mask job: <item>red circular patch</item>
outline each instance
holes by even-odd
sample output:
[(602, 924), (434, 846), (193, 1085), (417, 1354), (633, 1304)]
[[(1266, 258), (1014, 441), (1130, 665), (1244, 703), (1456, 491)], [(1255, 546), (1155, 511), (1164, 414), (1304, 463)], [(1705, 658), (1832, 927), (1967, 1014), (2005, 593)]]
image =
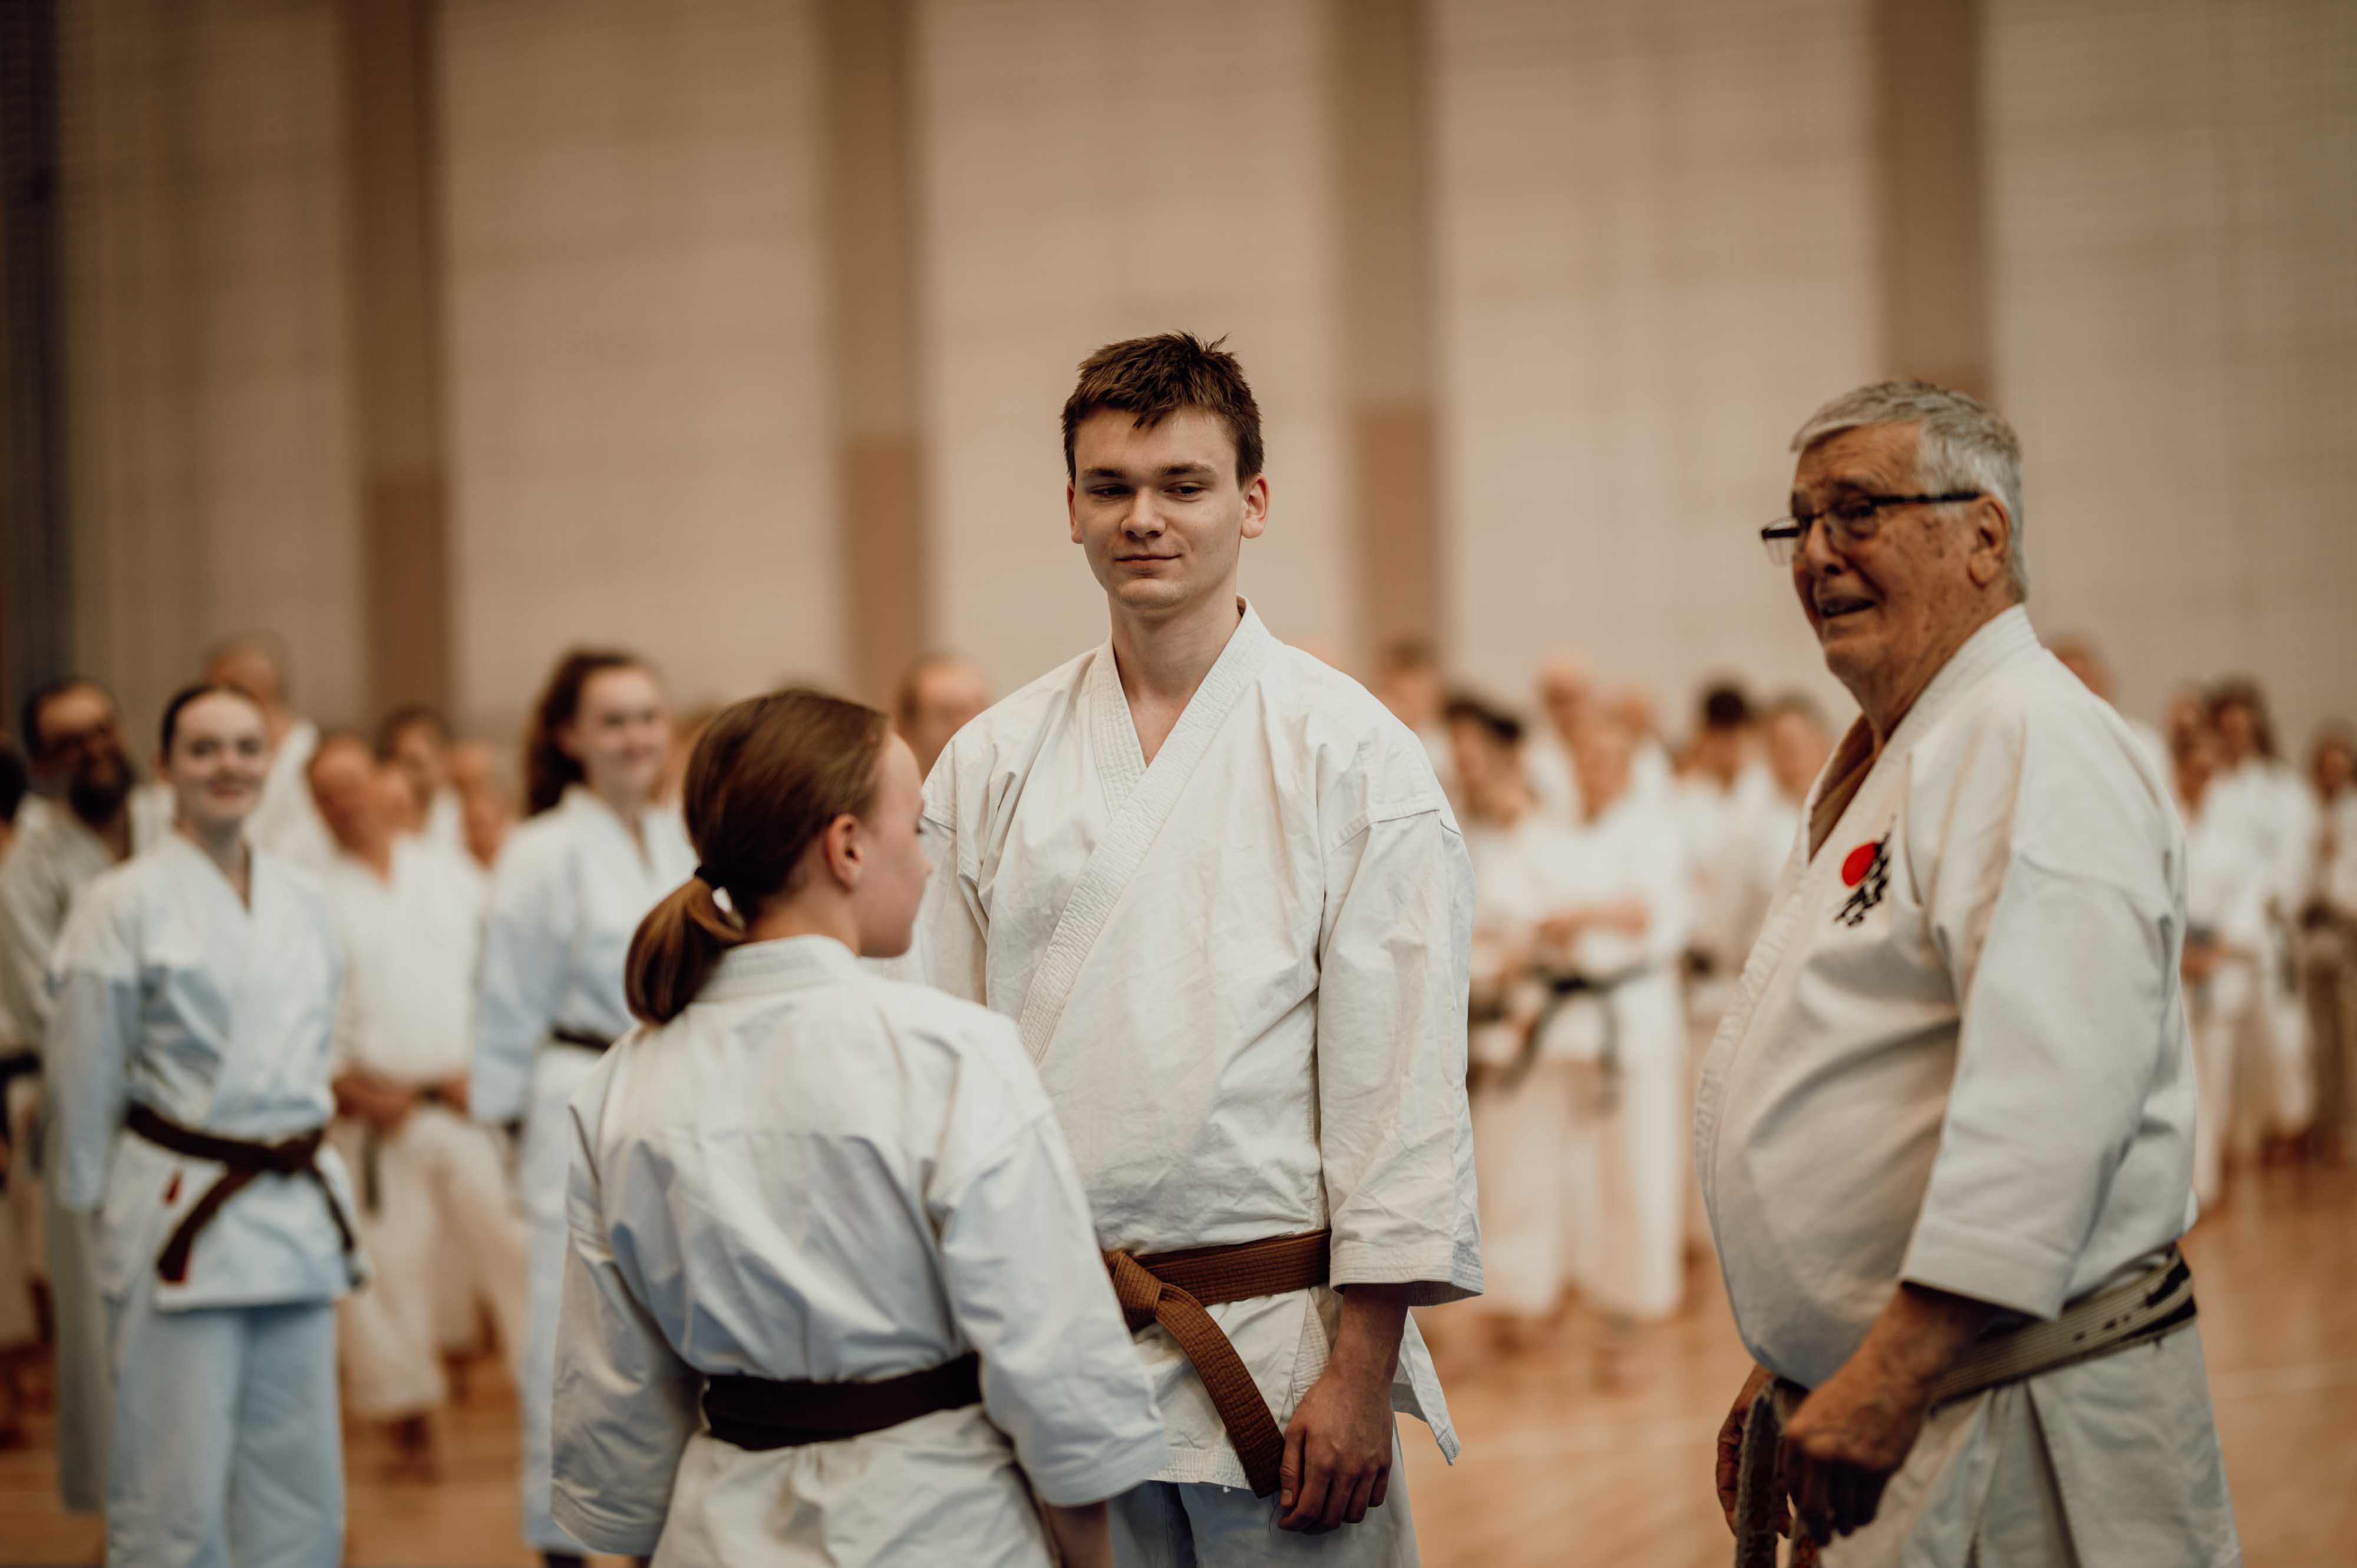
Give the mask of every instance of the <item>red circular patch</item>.
[(1857, 846), (1849, 853), (1842, 865), (1842, 875), (1845, 885), (1855, 887), (1861, 882), (1872, 865), (1878, 850), (1878, 843), (1868, 843)]

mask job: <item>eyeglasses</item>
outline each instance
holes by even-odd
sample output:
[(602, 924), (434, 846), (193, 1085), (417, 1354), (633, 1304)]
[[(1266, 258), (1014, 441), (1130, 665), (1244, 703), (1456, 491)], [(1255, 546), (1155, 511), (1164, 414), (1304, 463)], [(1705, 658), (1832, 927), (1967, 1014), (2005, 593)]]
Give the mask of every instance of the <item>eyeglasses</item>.
[(1979, 499), (1984, 491), (1953, 491), (1934, 495), (1852, 495), (1819, 512), (1791, 514), (1760, 530), (1760, 537), (1770, 561), (1777, 565), (1788, 564), (1803, 542), (1812, 524), (1823, 518), (1838, 546), (1856, 546), (1870, 541), (1878, 530), (1881, 511), (1888, 508), (1914, 505), (1941, 504)]

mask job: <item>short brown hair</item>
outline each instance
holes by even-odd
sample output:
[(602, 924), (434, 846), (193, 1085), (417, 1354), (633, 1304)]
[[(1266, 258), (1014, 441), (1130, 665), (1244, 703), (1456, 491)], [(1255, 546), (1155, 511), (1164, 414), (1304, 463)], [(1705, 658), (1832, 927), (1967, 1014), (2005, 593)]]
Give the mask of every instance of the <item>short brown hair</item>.
[(1190, 408), (1213, 415), (1225, 423), (1235, 447), (1238, 483), (1246, 484), (1264, 471), (1265, 453), (1258, 407), (1235, 355), (1223, 350), (1224, 337), (1208, 344), (1183, 331), (1135, 338), (1105, 345), (1080, 364), (1078, 382), (1063, 408), (1062, 427), (1068, 479), (1076, 478), (1075, 446), (1077, 428), (1091, 415), (1106, 409), (1130, 413), (1136, 427), (1151, 429), (1174, 412)]
[[(808, 690), (796, 688), (739, 702), (721, 711), (705, 729), (692, 754), (682, 793), (685, 825), (701, 862), (696, 875), (658, 904), (639, 925), (625, 961), (626, 996), (632, 1014), (651, 1024), (668, 1023), (692, 1002), (727, 950), (746, 940), (746, 923), (769, 901), (797, 887), (806, 853), (837, 817), (870, 810), (889, 725), (880, 710)], [(722, 889), (730, 894), (731, 910), (723, 910), (714, 896)]]

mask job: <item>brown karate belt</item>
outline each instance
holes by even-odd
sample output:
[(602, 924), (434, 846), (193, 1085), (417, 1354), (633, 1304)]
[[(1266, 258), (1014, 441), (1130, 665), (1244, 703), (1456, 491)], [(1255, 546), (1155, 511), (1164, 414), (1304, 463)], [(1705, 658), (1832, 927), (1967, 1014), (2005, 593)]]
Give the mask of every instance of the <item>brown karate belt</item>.
[(722, 1375), (708, 1379), (701, 1401), (712, 1435), (740, 1449), (761, 1451), (847, 1439), (888, 1428), (935, 1412), (965, 1408), (981, 1402), (979, 1356), (969, 1354), (917, 1372), (869, 1382), (772, 1380), (748, 1375)]
[(348, 1256), (356, 1250), (353, 1231), (340, 1204), (316, 1160), (326, 1132), (320, 1128), (273, 1144), (230, 1138), (179, 1125), (144, 1105), (133, 1104), (125, 1123), (131, 1132), (169, 1152), (225, 1165), (224, 1173), (199, 1199), (169, 1238), (156, 1262), (159, 1278), (168, 1284), (185, 1283), (194, 1241), (231, 1197), (264, 1175), (307, 1178), (319, 1186)]
[(1329, 1283), (1330, 1230), (1304, 1234), (1140, 1256), (1115, 1250), (1103, 1255), (1131, 1332), (1158, 1323), (1187, 1356), (1203, 1383), (1242, 1463), (1254, 1496), (1266, 1498), (1276, 1490), (1284, 1443), (1282, 1432), (1236, 1350), (1205, 1309), (1210, 1305), (1297, 1292)]

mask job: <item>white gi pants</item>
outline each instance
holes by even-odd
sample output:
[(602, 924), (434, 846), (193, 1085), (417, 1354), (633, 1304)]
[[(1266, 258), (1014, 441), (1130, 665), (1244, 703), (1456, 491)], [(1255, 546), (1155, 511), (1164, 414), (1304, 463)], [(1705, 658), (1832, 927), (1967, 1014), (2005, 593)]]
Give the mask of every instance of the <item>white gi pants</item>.
[[(114, 1404), (106, 1304), (96, 1287), (91, 1212), (64, 1209), (58, 1202), (59, 1183), (49, 1179), (43, 1184), (43, 1219), (56, 1339), (55, 1382), (57, 1461), (61, 1505), (70, 1512), (97, 1513), (105, 1509), (109, 1487), (108, 1439)], [(59, 1165), (58, 1122), (46, 1117), (44, 1170), (54, 1174)]]
[(2223, 1156), (2236, 1120), (2237, 1045), (2247, 1021), (2252, 987), (2248, 966), (2230, 964), (2193, 989), (2189, 997), (2190, 1034), (2196, 1074), (2197, 1107), (2194, 1127), (2193, 1185), (2196, 1197), (2205, 1211), (2216, 1202), (2222, 1190)]
[(144, 1270), (130, 1296), (112, 1305), (117, 1404), (106, 1505), (107, 1563), (128, 1568), (325, 1568), (342, 1560), (345, 1509), (332, 1305), (329, 1301), (157, 1312), (152, 1306), (153, 1272)]
[(1249, 1488), (1148, 1481), (1112, 1499), (1108, 1508), (1115, 1568), (1254, 1568), (1260, 1564), (1325, 1564), (1339, 1568), (1414, 1568), (1418, 1560), (1405, 1467), (1395, 1430), (1393, 1464), (1385, 1504), (1369, 1510), (1364, 1520), (1319, 1536), (1278, 1530), (1277, 1498), (1257, 1498)]
[(597, 1054), (574, 1047), (554, 1044), (543, 1047), (536, 1055), (519, 1175), (520, 1194), (527, 1231), (528, 1326), (518, 1385), (522, 1409), (523, 1534), (527, 1544), (542, 1552), (581, 1553), (585, 1549), (554, 1523), (551, 1514), (554, 1355), (562, 1312), (568, 1238), (565, 1208), (571, 1136), (568, 1100), (597, 1063)]
[(1491, 1079), (1472, 1093), (1471, 1109), (1483, 1253), (1484, 1290), (1476, 1309), (1528, 1317), (1543, 1316), (1555, 1308), (1569, 1279), (1566, 1243), (1571, 1230), (1564, 1148), (1570, 1134), (1573, 1098), (1584, 1069), (1575, 1062), (1540, 1058), (1511, 1090)]
[[(447, 1297), (455, 1294), (470, 1315), (479, 1302), (489, 1305), (511, 1370), (521, 1369), (527, 1336), (525, 1229), (508, 1187), (500, 1135), (436, 1105), (424, 1105), (369, 1152), (364, 1132), (348, 1129), (346, 1159), (361, 1176), (364, 1207), (357, 1220), (364, 1250), (375, 1267), (371, 1281), (339, 1304), (340, 1348), (352, 1413), (370, 1420), (388, 1420), (419, 1414), (439, 1406), (447, 1396), (441, 1359)], [(371, 1185), (376, 1207), (365, 1207)]]
[(1647, 1321), (1674, 1314), (1682, 1301), (1684, 1236), (1690, 1102), (1684, 1099), (1684, 1030), (1676, 1013), (1664, 1011), (1658, 1019), (1623, 1027), (1616, 1103), (1607, 1109), (1594, 1085), (1573, 1097), (1571, 1120), (1562, 1155), (1569, 1232), (1566, 1246), (1571, 1281), (1598, 1309)]
[(2252, 1015), (2251, 1037), (2256, 1047), (2249, 1066), (2255, 1069), (2252, 1106), (2260, 1133), (2293, 1137), (2306, 1132), (2314, 1115), (2314, 1084), (2309, 1058), (2308, 1010), (2298, 983), (2294, 936), (2280, 924), (2271, 923), (2263, 950)]

